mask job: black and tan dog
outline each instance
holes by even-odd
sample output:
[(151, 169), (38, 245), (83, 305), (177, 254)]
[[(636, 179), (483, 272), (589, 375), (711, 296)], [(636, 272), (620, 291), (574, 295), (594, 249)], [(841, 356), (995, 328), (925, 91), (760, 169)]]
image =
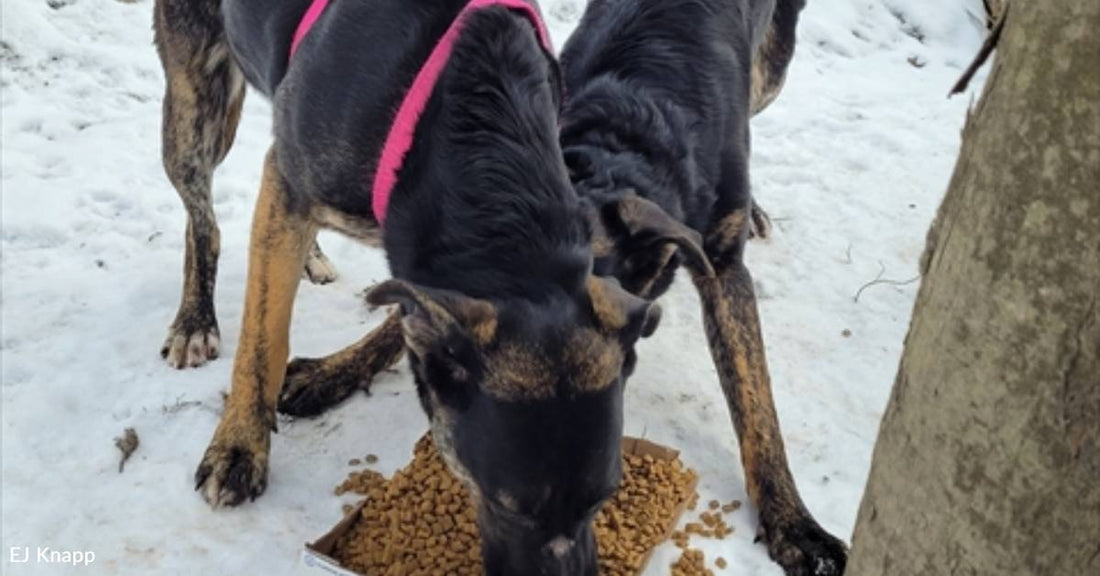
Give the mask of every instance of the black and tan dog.
[[(562, 65), (567, 101), (563, 109), (562, 146), (574, 185), (590, 211), (596, 233), (596, 273), (618, 278), (627, 290), (651, 301), (665, 292), (681, 262), (689, 271), (702, 301), (706, 334), (739, 440), (749, 495), (759, 511), (760, 533), (772, 557), (791, 575), (840, 575), (846, 565), (846, 547), (817, 524), (802, 502), (787, 463), (771, 391), (752, 280), (742, 256), (751, 228), (767, 222), (752, 200), (749, 181), (749, 118), (776, 98), (794, 49), (796, 24), (805, 0), (591, 0), (580, 26), (562, 52)], [(678, 250), (672, 250), (662, 237), (678, 237)]]
[[(419, 118), (380, 229), (372, 204), (372, 178), (396, 108), (468, 0), (332, 1), (290, 58), (292, 37), (311, 0), (157, 0), (155, 16), (156, 42), (167, 74), (163, 159), (189, 213), (185, 304), (167, 354), (177, 356), (175, 338), (208, 357), (214, 317), (210, 303), (218, 241), (209, 199), (211, 171), (228, 150), (239, 115), (244, 79), (275, 102), (274, 144), (268, 152), (252, 227), (243, 322), (226, 409), (196, 473), (196, 488), (212, 506), (233, 506), (260, 495), (266, 488), (270, 439), (277, 407), (291, 414), (314, 413), (364, 385), (406, 349), (436, 442), (453, 472), (468, 483), (477, 503), (487, 573), (497, 575), (595, 575), (596, 566), (591, 517), (619, 482), (623, 385), (633, 366), (635, 341), (655, 330), (660, 309), (593, 274), (590, 229), (569, 179), (558, 140), (560, 75), (530, 14), (497, 5), (470, 12)], [(329, 358), (286, 364), (291, 311), (300, 275), (322, 226), (385, 245), (394, 278), (369, 292), (373, 304), (399, 304), (398, 310), (363, 340)]]

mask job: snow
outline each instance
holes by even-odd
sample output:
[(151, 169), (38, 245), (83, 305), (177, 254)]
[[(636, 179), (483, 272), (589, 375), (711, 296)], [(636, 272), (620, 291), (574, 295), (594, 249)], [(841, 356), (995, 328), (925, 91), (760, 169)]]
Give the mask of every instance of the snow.
[[(2, 24), (2, 351), (3, 567), (10, 574), (307, 574), (297, 559), (301, 544), (326, 532), (342, 514), (332, 488), (350, 471), (346, 461), (374, 452), (386, 474), (403, 465), (426, 425), (405, 367), (377, 379), (373, 389), (318, 420), (284, 421), (273, 441), (269, 491), (258, 501), (234, 510), (212, 512), (191, 488), (193, 472), (215, 426), (239, 333), (249, 220), (270, 131), (269, 105), (250, 94), (235, 147), (215, 177), (214, 200), (223, 236), (217, 304), (223, 342), (222, 358), (198, 370), (174, 371), (157, 354), (178, 302), (185, 218), (183, 208), (159, 165), (160, 100), (164, 82), (152, 43), (150, 0), (129, 3), (86, 0), (4, 0)], [(790, 462), (806, 503), (823, 525), (846, 540), (851, 534), (877, 428), (894, 376), (918, 283), (872, 285), (854, 302), (855, 291), (878, 275), (900, 282), (914, 278), (926, 231), (950, 175), (971, 93), (948, 101), (946, 93), (981, 42), (978, 0), (817, 0), (804, 13), (797, 52), (783, 94), (754, 124), (753, 178), (756, 194), (777, 224), (773, 240), (750, 246), (748, 259), (758, 285), (767, 352)], [(747, 500), (737, 446), (701, 329), (698, 301), (689, 284), (681, 279), (663, 302), (665, 317), (656, 335), (639, 347), (640, 363), (627, 393), (627, 432), (682, 449), (684, 460), (701, 473), (700, 499)], [(342, 275), (334, 285), (301, 287), (291, 334), (294, 355), (315, 357), (352, 342), (383, 318), (361, 305), (361, 289), (388, 276), (382, 253), (325, 233), (320, 240)], [(727, 518), (737, 531), (724, 541), (695, 540), (711, 560), (721, 554), (731, 565), (721, 574), (778, 575), (762, 546), (753, 544), (755, 513), (749, 506)], [(543, 3), (556, 46), (561, 46), (584, 8), (582, 0), (550, 0)], [(76, 568), (32, 562), (36, 547), (95, 553), (94, 563)], [(142, 444), (120, 475), (114, 439), (128, 426), (137, 429)], [(665, 574), (677, 551), (665, 544), (654, 558), (649, 574)], [(31, 546), (32, 563), (11, 564), (12, 547)]]

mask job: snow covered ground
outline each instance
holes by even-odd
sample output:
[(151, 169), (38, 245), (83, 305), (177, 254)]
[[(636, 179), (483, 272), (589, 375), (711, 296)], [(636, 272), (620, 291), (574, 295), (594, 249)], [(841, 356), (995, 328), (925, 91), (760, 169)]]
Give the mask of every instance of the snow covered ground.
[[(269, 106), (254, 94), (248, 99), (236, 146), (215, 177), (214, 198), (223, 236), (217, 304), (223, 340), (223, 358), (197, 370), (169, 370), (157, 353), (180, 296), (184, 210), (161, 169), (158, 149), (162, 76), (151, 41), (151, 0), (4, 0), (2, 10), (2, 351), (3, 565), (4, 574), (298, 574), (300, 545), (327, 531), (342, 514), (332, 489), (349, 471), (347, 460), (374, 452), (386, 474), (403, 465), (426, 426), (405, 367), (376, 381), (371, 398), (361, 395), (318, 421), (283, 422), (273, 441), (270, 486), (262, 499), (241, 509), (212, 512), (192, 490), (192, 473), (214, 429), (240, 326), (248, 226), (270, 129)], [(768, 356), (791, 464), (808, 506), (826, 527), (847, 540), (853, 527), (878, 423), (892, 383), (917, 284), (872, 286), (853, 302), (857, 289), (880, 274), (900, 282), (914, 277), (925, 233), (951, 172), (970, 94), (947, 101), (946, 93), (981, 41), (974, 0), (813, 0), (804, 15), (797, 54), (780, 100), (754, 122), (753, 180), (758, 197), (777, 223), (774, 239), (751, 246), (748, 257), (759, 287)], [(746, 499), (737, 446), (701, 330), (697, 301), (689, 283), (681, 281), (662, 302), (666, 315), (655, 337), (641, 344), (639, 367), (628, 389), (627, 432), (680, 448), (687, 463), (700, 471), (702, 501)], [(330, 234), (320, 239), (343, 276), (334, 285), (301, 288), (291, 336), (294, 355), (322, 355), (354, 340), (382, 319), (361, 305), (361, 289), (387, 277), (383, 254)], [(755, 518), (749, 506), (730, 518), (737, 532), (723, 541), (697, 541), (711, 560), (721, 554), (731, 565), (720, 574), (779, 575), (754, 537)], [(94, 552), (96, 561), (87, 567), (11, 563), (10, 546)], [(583, 12), (583, 0), (542, 2), (559, 47)], [(136, 427), (142, 444), (121, 475), (113, 440), (126, 427)], [(677, 550), (666, 544), (654, 558), (649, 574), (665, 574)]]

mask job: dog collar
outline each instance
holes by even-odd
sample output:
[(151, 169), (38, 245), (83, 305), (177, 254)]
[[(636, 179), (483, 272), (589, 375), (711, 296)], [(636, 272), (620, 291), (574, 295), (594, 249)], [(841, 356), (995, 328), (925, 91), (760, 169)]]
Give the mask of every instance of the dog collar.
[[(458, 14), (425, 61), (405, 95), (394, 118), (382, 149), (374, 176), (372, 191), (372, 207), (374, 216), (381, 226), (384, 222), (391, 195), (406, 155), (412, 146), (416, 127), (438, 80), (449, 59), (462, 28), (465, 19), (474, 11), (495, 6), (501, 6), (517, 11), (530, 20), (543, 47), (549, 52), (553, 52), (550, 37), (539, 12), (524, 0), (470, 0)], [(299, 24), (292, 39), (290, 54), (292, 58), (300, 43), (320, 17), (330, 0), (313, 0)]]

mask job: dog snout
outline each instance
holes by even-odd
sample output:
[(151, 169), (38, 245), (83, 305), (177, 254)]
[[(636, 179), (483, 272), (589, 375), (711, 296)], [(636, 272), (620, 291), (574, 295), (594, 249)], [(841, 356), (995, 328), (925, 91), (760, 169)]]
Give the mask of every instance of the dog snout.
[(559, 560), (566, 558), (575, 546), (575, 541), (565, 536), (558, 536), (545, 545), (543, 552), (545, 556), (552, 559)]
[(558, 535), (542, 546), (543, 567), (542, 574), (549, 576), (595, 576), (597, 567), (594, 546), (588, 546), (582, 541), (563, 535)]

